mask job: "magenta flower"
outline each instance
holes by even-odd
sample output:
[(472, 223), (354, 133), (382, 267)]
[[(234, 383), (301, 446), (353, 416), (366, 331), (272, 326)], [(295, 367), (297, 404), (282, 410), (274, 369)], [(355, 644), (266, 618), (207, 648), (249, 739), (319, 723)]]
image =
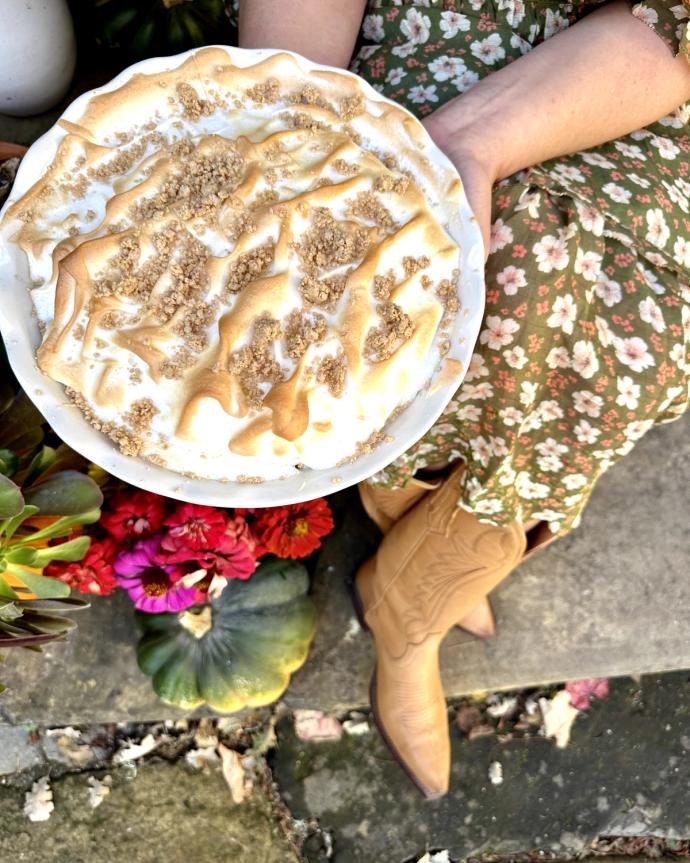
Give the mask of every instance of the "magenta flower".
[(594, 697), (600, 699), (605, 698), (609, 692), (609, 683), (607, 678), (591, 678), (577, 681), (570, 681), (566, 683), (565, 688), (569, 694), (572, 706), (579, 710), (587, 709), (590, 705), (590, 698)]
[(153, 537), (138, 542), (131, 551), (124, 551), (119, 554), (113, 566), (119, 585), (127, 591), (137, 609), (149, 613), (178, 612), (191, 606), (197, 601), (197, 591), (192, 587), (187, 587), (179, 581), (179, 568), (172, 565), (160, 565), (153, 560), (159, 552), (161, 541), (160, 537)]

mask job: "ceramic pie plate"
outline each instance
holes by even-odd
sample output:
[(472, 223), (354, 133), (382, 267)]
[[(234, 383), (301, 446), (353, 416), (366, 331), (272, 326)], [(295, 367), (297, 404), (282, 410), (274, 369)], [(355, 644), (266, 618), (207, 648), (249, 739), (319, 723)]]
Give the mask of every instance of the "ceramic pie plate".
[[(29, 291), (31, 285), (25, 253), (0, 236), (0, 326), (11, 366), (21, 385), (61, 439), (78, 452), (113, 475), (137, 487), (185, 501), (220, 506), (262, 507), (301, 502), (340, 490), (376, 474), (421, 438), (434, 424), (461, 383), (467, 369), (479, 331), (484, 308), (483, 243), (478, 225), (462, 190), (458, 211), (446, 228), (461, 250), (458, 286), (459, 309), (450, 336), (450, 349), (445, 358), (455, 360), (453, 376), (444, 373), (441, 358), (430, 380), (410, 404), (384, 427), (385, 440), (370, 452), (349, 463), (327, 469), (307, 469), (287, 478), (250, 483), (191, 478), (135, 457), (124, 455), (111, 440), (93, 428), (66, 397), (63, 386), (41, 372), (34, 357), (41, 339)], [(57, 148), (66, 131), (57, 123), (31, 146), (23, 158), (10, 197), (0, 213), (27, 192), (54, 160)], [(177, 68), (199, 49), (175, 56), (145, 60), (128, 68), (106, 85), (84, 93), (67, 108), (60, 119), (77, 122), (92, 96), (116, 90), (136, 74), (155, 74)], [(355, 79), (365, 97), (382, 108), (394, 104), (352, 73), (311, 62), (298, 55), (292, 54), (307, 78), (312, 71), (331, 71)], [(292, 53), (216, 46), (227, 53), (232, 64), (242, 68), (251, 66), (276, 53)], [(456, 172), (449, 160), (423, 131), (423, 155), (445, 172)]]

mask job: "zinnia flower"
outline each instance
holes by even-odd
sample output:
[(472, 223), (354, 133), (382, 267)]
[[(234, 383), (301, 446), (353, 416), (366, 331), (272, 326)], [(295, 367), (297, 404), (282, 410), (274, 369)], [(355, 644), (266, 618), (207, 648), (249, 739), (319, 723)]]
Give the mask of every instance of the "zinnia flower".
[(114, 592), (119, 584), (113, 574), (112, 564), (117, 554), (118, 548), (117, 543), (109, 538), (99, 541), (93, 541), (81, 562), (53, 561), (44, 568), (43, 574), (66, 583), (71, 587), (85, 593), (105, 596)]
[(163, 522), (169, 529), (162, 540), (161, 547), (167, 551), (177, 551), (182, 549), (195, 551), (201, 549), (216, 548), (226, 530), (226, 517), (223, 511), (209, 506), (193, 504), (182, 504), (176, 508), (176, 512)]
[(140, 491), (124, 491), (119, 493), (113, 498), (109, 511), (104, 512), (101, 517), (100, 524), (111, 536), (119, 542), (129, 539), (144, 539), (156, 533), (160, 528), (165, 517), (165, 498), (153, 493)]
[(253, 527), (262, 546), (269, 552), (283, 558), (294, 558), (305, 557), (321, 545), (320, 538), (326, 535), (334, 528), (330, 507), (324, 498), (314, 500), (294, 505), (269, 508), (260, 513)]
[(131, 551), (124, 551), (119, 554), (113, 567), (118, 579), (118, 584), (128, 592), (136, 608), (147, 613), (177, 612), (189, 607), (197, 602), (197, 593), (194, 587), (188, 587), (180, 581), (181, 574), (178, 566), (170, 565), (159, 565), (156, 560), (161, 544), (161, 537), (153, 537), (137, 543)]
[(570, 681), (566, 683), (565, 690), (569, 693), (572, 706), (579, 710), (587, 709), (590, 705), (590, 700), (592, 697), (600, 699), (605, 698), (609, 692), (609, 683), (607, 678), (593, 678), (576, 681)]

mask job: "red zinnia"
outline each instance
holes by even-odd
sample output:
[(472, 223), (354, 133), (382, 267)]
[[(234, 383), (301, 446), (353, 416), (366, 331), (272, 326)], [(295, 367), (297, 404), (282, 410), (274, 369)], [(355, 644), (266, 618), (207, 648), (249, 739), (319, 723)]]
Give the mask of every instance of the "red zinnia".
[(92, 542), (81, 562), (53, 561), (45, 567), (43, 574), (67, 583), (70, 587), (78, 589), (80, 592), (105, 596), (114, 592), (118, 585), (117, 581), (113, 574), (112, 564), (118, 552), (118, 545), (112, 538)]
[(227, 520), (223, 511), (209, 506), (193, 504), (183, 504), (178, 506), (174, 514), (163, 522), (169, 529), (163, 538), (161, 545), (165, 551), (195, 551), (208, 548), (217, 548), (225, 532)]
[(139, 540), (153, 535), (161, 526), (165, 517), (165, 498), (156, 494), (141, 490), (132, 492), (120, 492), (113, 499), (110, 505), (110, 511), (103, 512), (100, 523), (107, 532), (119, 542), (129, 539)]
[(156, 559), (159, 564), (176, 564), (193, 563), (205, 570), (210, 577), (235, 578), (242, 580), (247, 580), (256, 569), (256, 552), (257, 542), (246, 522), (241, 518), (226, 518), (224, 533), (215, 542), (213, 548), (192, 549), (183, 545), (173, 551), (163, 549)]
[(264, 509), (252, 527), (256, 533), (263, 548), (281, 558), (294, 558), (305, 557), (321, 545), (320, 538), (328, 534), (333, 529), (334, 525), (330, 507), (324, 498), (314, 500), (294, 505)]

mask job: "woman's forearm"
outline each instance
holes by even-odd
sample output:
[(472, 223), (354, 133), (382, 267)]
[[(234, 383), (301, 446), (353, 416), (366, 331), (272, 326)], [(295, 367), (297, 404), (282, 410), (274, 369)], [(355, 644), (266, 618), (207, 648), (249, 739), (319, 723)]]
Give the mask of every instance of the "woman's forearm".
[(239, 43), (242, 48), (282, 48), (297, 52), (316, 62), (337, 66), (346, 67), (350, 61), (364, 13), (366, 0), (242, 0), (240, 7), (239, 32)]
[(633, 16), (626, 0), (615, 0), (483, 80), (470, 91), (447, 104), (429, 118), (432, 135), (451, 155), (464, 153), (481, 158), (494, 180), (544, 160), (601, 144), (659, 119), (690, 98), (690, 64), (683, 58), (674, 58), (662, 40), (647, 26)]

